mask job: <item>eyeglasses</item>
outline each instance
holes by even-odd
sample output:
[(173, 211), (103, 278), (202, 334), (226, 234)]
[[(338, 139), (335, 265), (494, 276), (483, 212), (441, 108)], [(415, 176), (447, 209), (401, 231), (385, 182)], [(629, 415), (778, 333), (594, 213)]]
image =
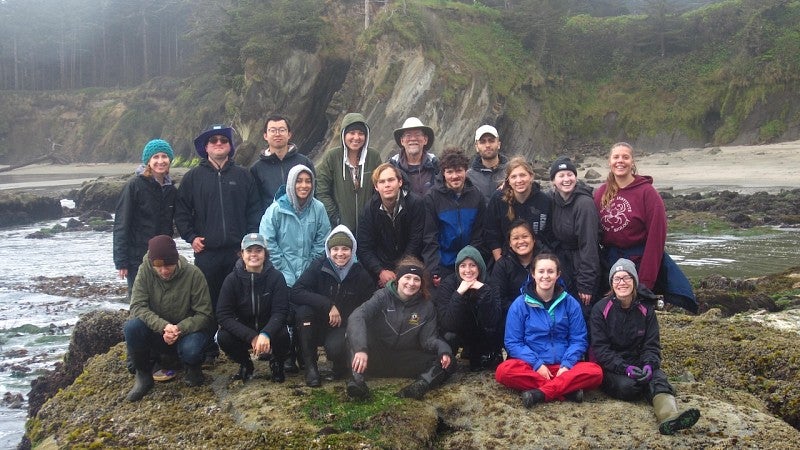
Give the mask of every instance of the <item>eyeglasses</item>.
[(211, 136), (213, 137), (209, 138), (208, 142), (212, 144), (216, 144), (218, 143), (225, 144), (229, 143), (229, 139), (227, 137), (223, 136)]
[(627, 276), (616, 277), (612, 277), (612, 283), (616, 285), (623, 283), (628, 284), (626, 283), (630, 283), (633, 279), (633, 277), (626, 275)]
[(401, 136), (403, 138), (415, 138), (413, 137), (419, 138), (424, 136), (423, 132), (419, 130), (415, 130), (417, 131), (408, 131), (404, 132)]
[(289, 129), (285, 128), (268, 128), (267, 131), (270, 134), (282, 135), (287, 133)]

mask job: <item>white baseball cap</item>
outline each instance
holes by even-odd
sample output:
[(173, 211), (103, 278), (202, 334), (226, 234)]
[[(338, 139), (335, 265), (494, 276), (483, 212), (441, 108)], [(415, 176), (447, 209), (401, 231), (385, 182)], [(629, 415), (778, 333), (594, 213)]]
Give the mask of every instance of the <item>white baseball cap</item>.
[(482, 125), (476, 130), (475, 137), (475, 141), (479, 141), (481, 137), (485, 134), (490, 134), (499, 139), (499, 135), (495, 127), (488, 125)]

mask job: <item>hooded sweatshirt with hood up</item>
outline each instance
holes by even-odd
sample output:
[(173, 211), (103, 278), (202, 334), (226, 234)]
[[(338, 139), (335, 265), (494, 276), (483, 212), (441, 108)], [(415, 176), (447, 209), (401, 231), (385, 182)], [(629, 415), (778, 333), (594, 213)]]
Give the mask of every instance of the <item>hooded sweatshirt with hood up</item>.
[[(324, 254), (326, 237), (330, 231), (330, 224), (324, 207), (320, 201), (314, 198), (314, 173), (306, 166), (298, 165), (290, 169), (286, 185), (279, 188), (274, 201), (267, 209), (261, 221), (259, 231), (267, 240), (270, 261), (285, 277), (287, 286), (292, 287), (296, 280), (314, 259)], [(301, 205), (297, 195), (295, 185), (298, 177), (301, 172), (309, 173), (312, 181), (312, 189), (306, 202)]]
[[(323, 204), (327, 212), (331, 224), (335, 226), (341, 224), (346, 226), (357, 233), (359, 216), (375, 190), (372, 181), (372, 171), (381, 164), (380, 154), (369, 147), (370, 130), (362, 114), (356, 113), (348, 113), (342, 121), (340, 138), (341, 147), (331, 149), (325, 152), (317, 167), (317, 173), (318, 179), (316, 196)], [(358, 167), (351, 167), (347, 159), (345, 140), (345, 131), (348, 126), (355, 123), (362, 123), (367, 130), (360, 154)]]

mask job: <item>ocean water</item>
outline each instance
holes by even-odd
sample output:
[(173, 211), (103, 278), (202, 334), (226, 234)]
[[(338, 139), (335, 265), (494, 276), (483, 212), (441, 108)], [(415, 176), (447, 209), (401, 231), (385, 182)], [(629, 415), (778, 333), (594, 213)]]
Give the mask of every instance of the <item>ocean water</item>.
[[(80, 315), (99, 308), (114, 309), (127, 309), (128, 305), (124, 296), (79, 298), (34, 293), (35, 277), (83, 276), (85, 282), (103, 286), (125, 286), (125, 281), (118, 278), (112, 259), (112, 234), (108, 232), (83, 231), (62, 233), (46, 239), (25, 239), (27, 235), (42, 228), (49, 228), (57, 223), (66, 224), (68, 217), (60, 220), (0, 230), (0, 398), (7, 394), (22, 394), (27, 399), (31, 381), (61, 360), (67, 349), (71, 332)], [(791, 266), (800, 265), (796, 250), (800, 245), (800, 231), (787, 231), (776, 234), (755, 237), (670, 235), (666, 248), (691, 279), (715, 273), (732, 277), (751, 276), (781, 271)], [(26, 402), (20, 410), (0, 405), (0, 449), (15, 448), (23, 435), (27, 411)], [(193, 258), (189, 245), (178, 238), (178, 251), (192, 262)]]
[[(124, 289), (126, 281), (118, 278), (112, 259), (112, 234), (108, 232), (80, 231), (59, 233), (48, 239), (25, 239), (27, 235), (43, 228), (49, 228), (57, 223), (66, 224), (68, 217), (61, 220), (39, 223), (23, 227), (0, 229), (0, 396), (22, 394), (26, 400), (21, 410), (0, 405), (0, 449), (16, 447), (23, 435), (27, 411), (27, 397), (31, 381), (61, 361), (68, 348), (71, 332), (81, 314), (98, 309), (128, 309), (128, 304), (124, 295), (116, 297), (101, 296), (81, 298), (34, 293), (35, 278), (40, 276), (49, 277), (82, 276), (84, 282), (99, 286), (117, 286)], [(178, 239), (179, 252), (192, 260), (190, 246)]]

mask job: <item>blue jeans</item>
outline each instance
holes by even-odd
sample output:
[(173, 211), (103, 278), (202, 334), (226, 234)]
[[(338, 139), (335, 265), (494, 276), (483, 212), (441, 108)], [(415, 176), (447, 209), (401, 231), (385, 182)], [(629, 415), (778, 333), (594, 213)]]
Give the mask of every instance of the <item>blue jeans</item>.
[(176, 343), (171, 346), (165, 343), (161, 334), (154, 332), (139, 318), (132, 318), (125, 323), (123, 330), (129, 356), (138, 352), (150, 352), (154, 350), (160, 353), (177, 352), (178, 357), (185, 365), (194, 366), (202, 364), (204, 357), (204, 351), (210, 340), (209, 333), (202, 331), (190, 333), (180, 337)]

